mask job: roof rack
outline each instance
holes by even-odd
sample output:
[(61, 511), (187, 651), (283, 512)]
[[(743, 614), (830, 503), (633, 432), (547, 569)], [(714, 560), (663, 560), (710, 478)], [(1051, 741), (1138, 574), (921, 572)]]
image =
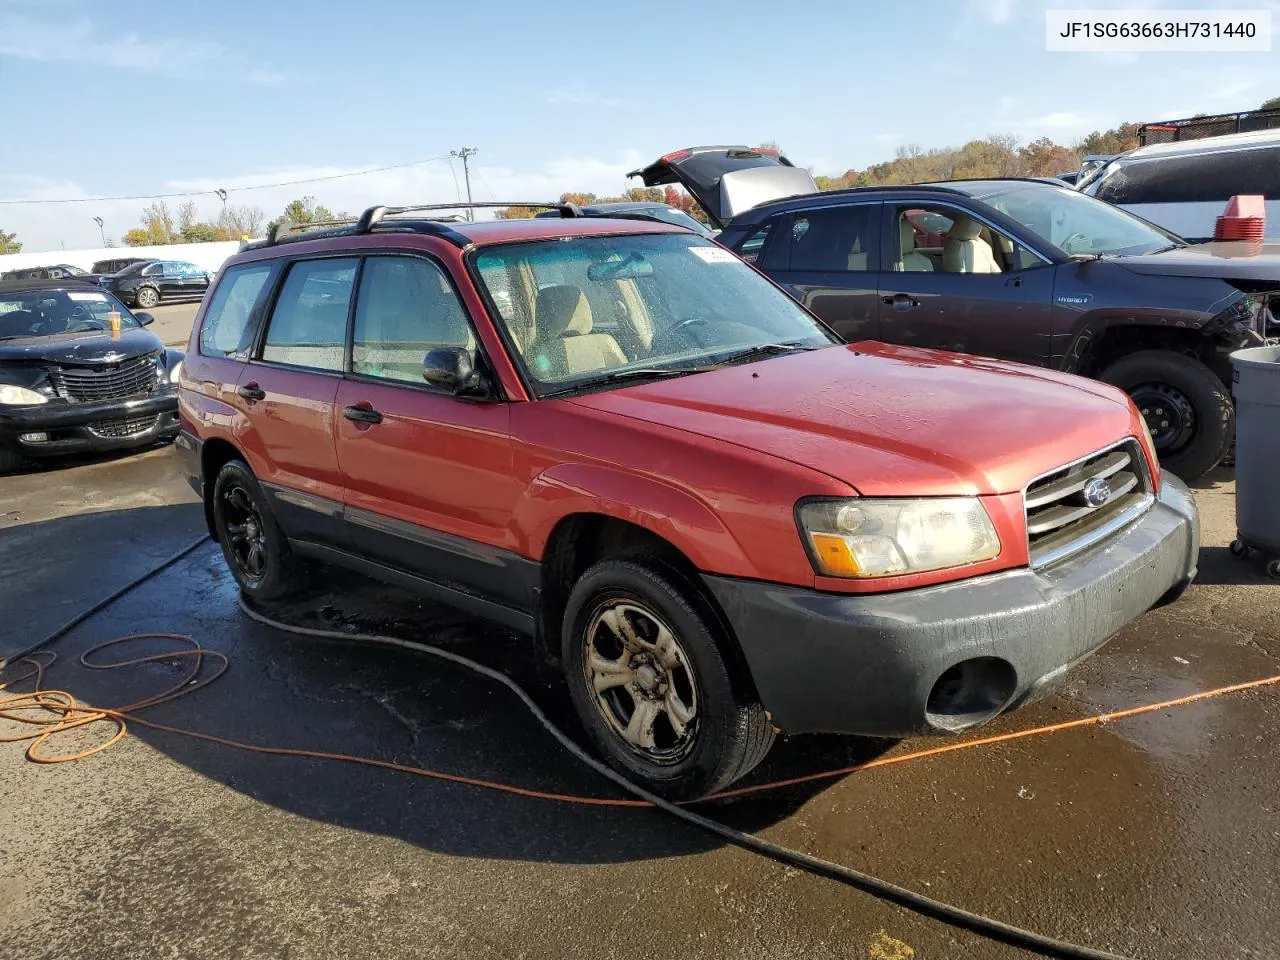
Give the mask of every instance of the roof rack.
[(357, 218), (306, 223), (280, 222), (272, 226), (264, 240), (241, 243), (241, 250), (273, 246), (282, 243), (371, 233), (377, 228), (435, 234), (463, 247), (469, 240), (445, 224), (460, 222), (462, 217), (456, 215), (403, 220), (395, 219), (399, 214), (446, 210), (522, 207), (555, 209), (565, 218), (585, 216), (578, 204), (562, 202), (462, 202), (399, 206), (378, 205), (368, 208)]

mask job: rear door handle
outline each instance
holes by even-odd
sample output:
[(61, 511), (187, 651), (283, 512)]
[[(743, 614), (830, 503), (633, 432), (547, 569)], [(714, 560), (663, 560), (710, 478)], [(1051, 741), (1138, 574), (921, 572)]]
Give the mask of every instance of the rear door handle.
[(266, 393), (259, 386), (256, 382), (250, 382), (237, 388), (237, 394), (241, 397), (251, 402), (265, 400)]
[(382, 423), (382, 414), (365, 401), (359, 404), (343, 407), (343, 415), (346, 419), (356, 422), (372, 424)]
[(920, 306), (920, 301), (905, 294), (900, 293), (895, 295), (882, 297), (882, 303), (891, 306), (894, 311), (905, 311)]

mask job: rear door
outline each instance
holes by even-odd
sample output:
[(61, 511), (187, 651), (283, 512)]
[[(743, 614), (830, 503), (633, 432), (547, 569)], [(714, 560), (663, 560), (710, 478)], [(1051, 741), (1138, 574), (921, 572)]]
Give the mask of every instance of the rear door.
[(354, 318), (350, 372), (338, 390), (336, 427), (339, 462), (343, 473), (350, 538), (357, 552), (393, 567), (524, 612), (530, 607), (526, 563), (519, 559), (511, 521), (522, 487), (513, 476), (508, 403), (460, 399), (423, 381), (423, 359), (432, 349), (457, 348), (470, 352), (475, 368), (485, 367), (478, 338), (465, 308), (444, 268), (430, 257), (406, 254), (369, 256), (363, 266)]
[(253, 471), (271, 497), (274, 510), (288, 536), (311, 542), (340, 546), (346, 541), (342, 517), (343, 485), (337, 458), (334, 404), (344, 369), (346, 337), (359, 262), (356, 257), (327, 257), (299, 260), (289, 264), (251, 362), (244, 367), (237, 386), (235, 403), (249, 423), (242, 441)]
[(880, 203), (874, 201), (822, 207), (774, 217), (761, 228), (766, 237), (757, 253), (751, 249), (756, 237), (747, 237), (742, 252), (848, 342), (879, 338)]
[[(1053, 265), (987, 222), (980, 213), (951, 203), (893, 201), (883, 204), (881, 243), (884, 267), (879, 276), (880, 339), (886, 342), (926, 347), (1041, 365), (1050, 363), (1052, 306), (1055, 271)], [(965, 261), (949, 235), (957, 219), (977, 223), (982, 233), (973, 241), (984, 246), (996, 263), (985, 272), (962, 272), (957, 265)], [(936, 239), (940, 246), (926, 246)]]
[(162, 299), (168, 300), (181, 298), (183, 294), (185, 277), (183, 271), (183, 265), (177, 262), (163, 262), (160, 266), (160, 275), (156, 278), (160, 289)]
[(723, 227), (737, 214), (760, 204), (781, 198), (819, 192), (816, 182), (807, 170), (795, 167), (790, 160), (776, 151), (742, 146), (704, 146), (681, 150), (665, 155), (649, 166), (630, 172), (628, 177), (640, 177), (646, 186), (680, 183), (691, 193), (718, 227)]

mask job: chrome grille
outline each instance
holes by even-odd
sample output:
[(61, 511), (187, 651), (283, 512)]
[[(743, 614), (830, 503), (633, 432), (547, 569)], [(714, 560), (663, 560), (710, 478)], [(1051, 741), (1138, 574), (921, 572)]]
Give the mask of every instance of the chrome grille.
[(154, 391), (159, 382), (159, 372), (156, 352), (148, 355), (116, 363), (90, 366), (55, 365), (50, 371), (51, 380), (58, 395), (72, 402), (93, 402), (147, 395)]
[(1026, 489), (1024, 497), (1031, 564), (1038, 567), (1063, 559), (1124, 528), (1148, 508), (1154, 500), (1149, 472), (1140, 446), (1135, 440), (1127, 440), (1034, 480)]
[(91, 433), (102, 438), (128, 438), (142, 434), (154, 427), (159, 417), (156, 413), (104, 421), (90, 424), (88, 428)]

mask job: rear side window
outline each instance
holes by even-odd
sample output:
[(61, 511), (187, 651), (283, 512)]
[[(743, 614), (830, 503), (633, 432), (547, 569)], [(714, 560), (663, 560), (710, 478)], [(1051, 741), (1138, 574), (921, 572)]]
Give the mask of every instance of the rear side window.
[(229, 267), (212, 296), (201, 330), (199, 344), (201, 353), (212, 356), (245, 353), (250, 347), (253, 334), (251, 320), (272, 271), (268, 263)]
[(789, 234), (774, 239), (766, 255), (771, 263), (784, 246), (789, 247), (789, 254), (785, 260), (790, 271), (817, 272), (862, 272), (876, 269), (873, 250), (877, 205), (853, 205), (798, 213), (793, 217)]
[(400, 256), (369, 257), (362, 272), (353, 333), (352, 371), (359, 374), (423, 385), (423, 360), (432, 349), (455, 347), (471, 352), (474, 365), (476, 344), (463, 306), (450, 283), (438, 266), (425, 259)]
[(777, 218), (762, 225), (742, 242), (737, 251), (741, 258), (750, 263), (756, 263), (761, 252), (767, 243)]
[(358, 261), (354, 258), (303, 261), (293, 264), (286, 278), (269, 321), (261, 356), (263, 360), (330, 371), (343, 371), (347, 320)]
[(1218, 201), (1225, 202), (1238, 194), (1261, 194), (1270, 199), (1280, 198), (1280, 144), (1258, 149), (1114, 163), (1100, 181), (1094, 195), (1102, 200), (1117, 204), (1180, 203)]

